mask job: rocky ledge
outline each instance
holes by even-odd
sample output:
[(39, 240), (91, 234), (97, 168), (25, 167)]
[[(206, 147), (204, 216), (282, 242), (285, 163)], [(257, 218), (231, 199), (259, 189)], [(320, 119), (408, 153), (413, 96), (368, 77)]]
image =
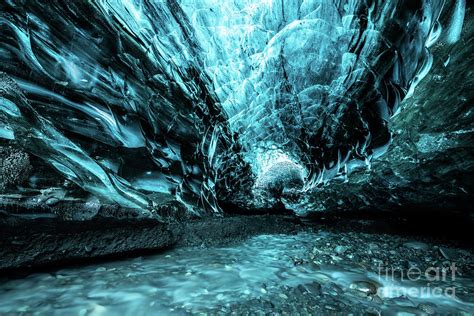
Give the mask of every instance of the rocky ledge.
[(240, 241), (248, 237), (260, 234), (281, 233), (294, 233), (303, 227), (298, 219), (288, 216), (234, 216), (215, 218), (208, 218), (180, 221), (175, 220), (164, 223), (155, 219), (143, 218), (115, 218), (98, 216), (86, 221), (70, 220), (61, 220), (51, 217), (26, 218), (22, 216), (3, 215), (0, 222), (0, 273), (25, 272), (41, 269), (52, 269), (65, 265), (71, 265), (113, 258), (118, 258), (155, 252), (174, 246), (202, 246), (225, 245)]

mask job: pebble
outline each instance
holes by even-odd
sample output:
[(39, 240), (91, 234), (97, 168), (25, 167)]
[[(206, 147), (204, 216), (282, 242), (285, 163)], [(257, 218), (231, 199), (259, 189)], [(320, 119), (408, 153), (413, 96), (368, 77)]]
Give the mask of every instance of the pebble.
[(308, 293), (308, 291), (304, 286), (300, 284), (301, 285), (298, 285), (294, 291), (297, 295), (304, 295)]
[(343, 291), (340, 286), (332, 282), (331, 283), (325, 284), (323, 293), (326, 294), (334, 296), (342, 295)]
[(420, 303), (417, 308), (424, 312), (430, 315), (432, 315), (436, 313), (436, 305), (432, 303)]
[(439, 250), (442, 256), (446, 259), (455, 259), (458, 257), (458, 253), (456, 249), (448, 248), (444, 247), (440, 247)]
[(270, 301), (264, 301), (263, 306), (263, 307), (267, 309), (271, 309), (275, 307), (275, 305)]
[(368, 295), (371, 294), (376, 294), (377, 290), (377, 286), (374, 284), (370, 282), (364, 281), (354, 281), (350, 286), (351, 289), (357, 290), (364, 293)]
[(407, 242), (403, 244), (404, 247), (412, 249), (421, 250), (427, 250), (429, 247), (426, 243), (414, 241), (410, 241), (412, 242)]
[(59, 201), (59, 199), (54, 197), (50, 198), (46, 201), (46, 203), (48, 206), (52, 206), (58, 203)]
[(321, 286), (320, 284), (316, 282), (313, 282), (306, 285), (305, 286), (305, 287), (308, 291), (310, 293), (313, 295), (319, 295), (321, 292)]
[(281, 294), (280, 292), (279, 297), (286, 300), (287, 298), (288, 300), (288, 296), (282, 293)]
[(347, 251), (347, 247), (339, 245), (336, 247), (335, 247), (334, 251), (338, 254), (342, 254)]
[(375, 243), (369, 243), (368, 246), (370, 250), (378, 250), (380, 248), (379, 245), (378, 245)]

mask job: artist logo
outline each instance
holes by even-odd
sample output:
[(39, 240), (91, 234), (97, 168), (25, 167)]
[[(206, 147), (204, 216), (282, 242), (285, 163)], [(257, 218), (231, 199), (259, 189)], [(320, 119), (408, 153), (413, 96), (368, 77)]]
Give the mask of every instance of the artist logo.
[(429, 267), (423, 270), (415, 266), (413, 266), (408, 269), (404, 269), (392, 267), (385, 265), (380, 265), (378, 271), (379, 280), (385, 285), (379, 288), (379, 296), (384, 297), (395, 297), (402, 296), (417, 297), (421, 298), (426, 297), (450, 297), (455, 298), (456, 288), (451, 286), (456, 279), (456, 267), (455, 263), (449, 262), (444, 262), (438, 266)]

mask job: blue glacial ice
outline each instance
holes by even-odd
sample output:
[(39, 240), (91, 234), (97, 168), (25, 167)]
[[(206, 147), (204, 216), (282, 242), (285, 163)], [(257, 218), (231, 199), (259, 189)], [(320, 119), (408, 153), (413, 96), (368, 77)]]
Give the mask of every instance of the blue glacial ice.
[[(158, 202), (151, 197), (152, 192), (171, 194), (195, 213), (220, 212), (219, 201), (256, 207), (269, 207), (267, 198), (260, 198), (270, 189), (272, 197), (292, 188), (305, 193), (360, 165), (365, 165), (385, 152), (391, 140), (388, 122), (399, 110), (401, 101), (415, 92), (415, 87), (429, 71), (433, 60), (429, 48), (443, 36), (448, 44), (459, 40), (466, 5), (465, 0), (448, 1), (438, 0), (361, 1), (355, 0), (179, 0), (21, 1), (5, 0), (0, 5), (0, 123), (0, 137), (16, 141), (29, 152), (42, 158), (67, 178), (98, 197), (126, 206), (152, 210)], [(452, 15), (447, 26), (438, 20), (444, 11)]]

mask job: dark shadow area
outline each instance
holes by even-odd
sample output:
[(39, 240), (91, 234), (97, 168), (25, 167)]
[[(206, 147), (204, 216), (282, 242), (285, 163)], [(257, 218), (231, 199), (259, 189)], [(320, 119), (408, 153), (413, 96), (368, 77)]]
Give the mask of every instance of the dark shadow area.
[(472, 237), (472, 233), (474, 228), (474, 221), (472, 216), (472, 212), (464, 211), (455, 211), (424, 209), (405, 207), (391, 211), (369, 210), (358, 210), (322, 213), (314, 213), (307, 216), (303, 219), (305, 224), (314, 225), (315, 227), (322, 226), (334, 232), (362, 232), (374, 234), (383, 233), (404, 236), (411, 236), (427, 240), (439, 241), (472, 248), (474, 245)]

